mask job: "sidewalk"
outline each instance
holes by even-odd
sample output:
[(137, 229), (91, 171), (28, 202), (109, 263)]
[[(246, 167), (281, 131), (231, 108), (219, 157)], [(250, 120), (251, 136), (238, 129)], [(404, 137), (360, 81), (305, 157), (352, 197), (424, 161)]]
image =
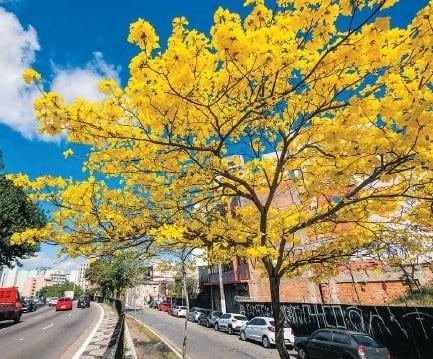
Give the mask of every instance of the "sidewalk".
[(106, 304), (100, 304), (104, 311), (104, 316), (101, 323), (99, 327), (87, 346), (83, 353), (80, 357), (82, 359), (91, 359), (102, 358), (102, 357), (108, 346), (111, 337), (115, 329), (118, 318), (118, 316), (116, 312), (113, 308)]

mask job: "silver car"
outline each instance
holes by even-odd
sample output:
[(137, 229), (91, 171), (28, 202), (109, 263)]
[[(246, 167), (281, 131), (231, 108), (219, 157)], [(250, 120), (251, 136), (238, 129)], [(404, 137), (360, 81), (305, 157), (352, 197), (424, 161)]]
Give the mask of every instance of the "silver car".
[(203, 309), (198, 307), (192, 307), (189, 311), (187, 315), (187, 319), (190, 321), (196, 322), (198, 318), (202, 313), (201, 311), (205, 309)]
[[(240, 339), (245, 341), (246, 340), (252, 340), (257, 341), (262, 343), (263, 347), (268, 348), (275, 344), (275, 332), (274, 319), (269, 317), (255, 317), (249, 321), (241, 328), (240, 333)], [(294, 342), (294, 336), (291, 328), (287, 326), (288, 327), (284, 327), (284, 341), (287, 346), (293, 346)]]
[(247, 323), (247, 318), (243, 315), (235, 313), (228, 313), (224, 314), (217, 320), (214, 328), (218, 331), (220, 330), (227, 331), (228, 334), (232, 334), (235, 332), (239, 332), (243, 325)]

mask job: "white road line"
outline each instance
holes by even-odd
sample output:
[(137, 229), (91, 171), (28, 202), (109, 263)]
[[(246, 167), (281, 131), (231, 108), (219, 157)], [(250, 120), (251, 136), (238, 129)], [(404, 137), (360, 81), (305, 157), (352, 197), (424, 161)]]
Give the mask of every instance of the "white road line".
[(0, 329), (0, 331), (2, 331), (6, 329), (7, 328), (4, 328)]
[(37, 316), (32, 319), (37, 319), (41, 318), (41, 316)]
[(70, 313), (66, 316), (70, 317), (72, 314), (73, 313)]
[(22, 341), (23, 341), (23, 338), (20, 338), (17, 340)]
[(79, 359), (89, 343), (96, 333), (99, 327), (100, 326), (104, 316), (104, 311), (101, 305), (97, 303), (93, 303), (99, 308), (100, 314), (98, 321), (92, 331), (84, 342), (80, 348), (74, 355), (71, 359)]
[(46, 327), (42, 328), (42, 330), (48, 329), (49, 328), (53, 326), (55, 324), (52, 323)]

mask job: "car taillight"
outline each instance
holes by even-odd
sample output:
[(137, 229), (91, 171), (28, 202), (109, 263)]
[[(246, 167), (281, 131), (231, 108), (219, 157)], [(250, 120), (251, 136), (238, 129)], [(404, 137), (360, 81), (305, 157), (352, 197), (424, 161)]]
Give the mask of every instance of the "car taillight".
[(385, 350), (385, 358), (387, 359), (391, 359), (391, 355), (388, 349), (386, 347)]
[(275, 332), (275, 327), (270, 325), (266, 328), (270, 331), (273, 332)]
[(16, 302), (15, 305), (15, 310), (17, 311), (21, 310), (22, 306), (20, 302)]
[(358, 345), (358, 352), (359, 356), (364, 357), (366, 356), (366, 351), (364, 346), (360, 345), (359, 347)]

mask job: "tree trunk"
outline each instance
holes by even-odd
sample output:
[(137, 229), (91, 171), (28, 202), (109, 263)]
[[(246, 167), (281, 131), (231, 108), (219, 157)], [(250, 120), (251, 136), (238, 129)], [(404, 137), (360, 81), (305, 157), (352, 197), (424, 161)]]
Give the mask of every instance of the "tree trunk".
[(182, 349), (182, 359), (186, 359), (187, 336), (187, 330), (189, 307), (189, 297), (186, 282), (186, 273), (185, 269), (183, 269), (182, 274), (183, 286), (186, 304), (186, 313), (184, 323), (184, 333)]
[(275, 325), (275, 337), (276, 345), (279, 355), (281, 359), (290, 359), (290, 355), (287, 351), (284, 341), (284, 316), (281, 310), (280, 303), (280, 277), (273, 275), (269, 275), (270, 286), (272, 306), (273, 314)]

